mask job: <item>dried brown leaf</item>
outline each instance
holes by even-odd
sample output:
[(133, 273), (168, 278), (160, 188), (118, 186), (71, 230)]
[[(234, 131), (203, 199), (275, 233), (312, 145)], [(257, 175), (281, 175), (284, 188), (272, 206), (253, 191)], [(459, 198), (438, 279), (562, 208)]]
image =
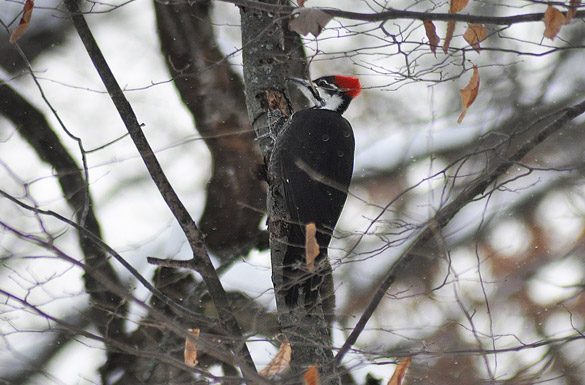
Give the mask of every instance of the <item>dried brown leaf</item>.
[(387, 385), (401, 385), (403, 381), (406, 374), (407, 369), (408, 369), (411, 362), (411, 358), (409, 357), (399, 362), (391, 379), (389, 380)]
[(34, 1), (30, 0), (26, 0), (23, 10), (23, 15), (20, 21), (18, 26), (14, 29), (10, 37), (9, 42), (12, 44), (16, 42), (26, 31), (29, 27), (33, 9), (34, 7)]
[(569, 24), (572, 19), (573, 19), (577, 12), (577, 8), (581, 5), (581, 0), (570, 0), (569, 7), (565, 19), (565, 24)]
[(565, 24), (565, 16), (560, 11), (553, 7), (549, 5), (543, 19), (545, 26), (544, 37), (548, 38), (553, 40), (559, 32), (563, 24)]
[(465, 88), (460, 90), (462, 101), (462, 111), (458, 119), (458, 124), (460, 124), (465, 116), (469, 107), (474, 101), (477, 97), (480, 83), (480, 79), (478, 70), (475, 65), (473, 68), (473, 74), (468, 84)]
[(304, 375), (304, 385), (319, 385), (320, 381), (317, 367), (318, 366), (314, 365), (306, 371)]
[(449, 13), (457, 13), (464, 9), (468, 3), (470, 1), (468, 0), (451, 0), (450, 5)]
[(432, 21), (427, 20), (423, 21), (423, 22), (427, 38), (429, 39), (430, 48), (432, 53), (436, 56), (436, 49), (439, 45), (440, 39), (436, 33), (436, 28)]
[(292, 18), (289, 22), (289, 29), (303, 35), (310, 33), (317, 37), (325, 26), (333, 17), (325, 12), (314, 8), (296, 8), (291, 15)]
[(446, 55), (447, 54), (450, 43), (454, 34), (455, 27), (456, 23), (455, 21), (448, 21), (447, 26), (447, 30), (443, 46), (443, 51)]
[(487, 31), (486, 27), (482, 24), (468, 23), (468, 27), (466, 31), (463, 36), (466, 41), (473, 47), (475, 51), (479, 53), (481, 50), (480, 46), (480, 42), (486, 39), (487, 35)]
[(315, 223), (312, 222), (306, 225), (305, 248), (306, 264), (310, 272), (314, 272), (315, 268), (315, 260), (320, 252), (318, 243), (316, 239), (316, 233), (317, 231)]
[[(443, 53), (447, 54), (449, 46), (454, 34), (456, 21), (448, 21), (447, 26), (447, 30), (443, 46)], [(468, 4), (469, 0), (450, 0), (450, 6), (449, 13), (457, 13), (464, 9), (467, 4)]]
[(188, 336), (185, 341), (184, 356), (184, 361), (186, 365), (190, 367), (194, 367), (198, 364), (197, 357), (197, 349), (196, 345), (195, 340), (199, 335), (200, 331), (199, 329), (188, 329)]
[(304, 7), (304, 5), (307, 0), (298, 0), (298, 6), (300, 7)]
[(260, 375), (264, 376), (268, 378), (272, 378), (282, 372), (289, 365), (291, 357), (291, 352), (292, 352), (290, 344), (287, 342), (281, 343), (281, 345), (276, 355), (264, 369), (260, 371)]

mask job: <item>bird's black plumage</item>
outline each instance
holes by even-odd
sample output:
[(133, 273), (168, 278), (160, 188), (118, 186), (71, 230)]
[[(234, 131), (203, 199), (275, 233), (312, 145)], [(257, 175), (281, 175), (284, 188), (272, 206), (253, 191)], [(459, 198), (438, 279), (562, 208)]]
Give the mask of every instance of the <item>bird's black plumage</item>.
[[(290, 217), (290, 221), (287, 226), (288, 246), (283, 265), (283, 276), (286, 304), (291, 307), (297, 304), (301, 286), (303, 289), (305, 305), (315, 303), (323, 277), (326, 272), (319, 268), (320, 262), (327, 257), (327, 248), (331, 240), (331, 236), (343, 208), (352, 175), (355, 144), (351, 125), (339, 112), (323, 109), (309, 109), (296, 112), (285, 125), (277, 138), (270, 162), (278, 169), (283, 179), (285, 199)], [(309, 273), (305, 260), (305, 225), (312, 222), (316, 224), (317, 230), (316, 239), (320, 247), (320, 253), (315, 262), (316, 270)]]

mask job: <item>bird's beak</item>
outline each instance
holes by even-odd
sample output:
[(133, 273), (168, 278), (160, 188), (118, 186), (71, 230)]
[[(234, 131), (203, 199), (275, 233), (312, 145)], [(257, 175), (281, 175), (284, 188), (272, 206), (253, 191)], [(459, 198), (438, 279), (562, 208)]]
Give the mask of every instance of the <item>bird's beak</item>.
[(305, 79), (294, 77), (287, 77), (287, 80), (292, 81), (290, 82), (296, 83), (297, 86), (312, 87), (313, 87), (313, 83)]
[(325, 102), (320, 96), (317, 90), (312, 82), (305, 79), (294, 77), (288, 77), (287, 79), (296, 85), (303, 93), (310, 100), (323, 106)]

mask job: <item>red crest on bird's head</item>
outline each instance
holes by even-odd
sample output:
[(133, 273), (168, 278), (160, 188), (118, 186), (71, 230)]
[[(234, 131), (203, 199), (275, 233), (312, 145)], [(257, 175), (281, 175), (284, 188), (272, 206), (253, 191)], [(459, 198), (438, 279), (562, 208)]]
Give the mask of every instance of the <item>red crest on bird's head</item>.
[(354, 77), (335, 75), (335, 84), (346, 91), (346, 94), (352, 98), (352, 99), (358, 96), (361, 92), (361, 85), (359, 79)]

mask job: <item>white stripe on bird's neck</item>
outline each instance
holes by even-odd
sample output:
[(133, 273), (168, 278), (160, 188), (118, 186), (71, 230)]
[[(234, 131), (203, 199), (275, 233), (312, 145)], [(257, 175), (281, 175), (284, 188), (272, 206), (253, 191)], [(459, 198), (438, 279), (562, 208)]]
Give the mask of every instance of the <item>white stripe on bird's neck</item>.
[(321, 101), (320, 106), (316, 107), (320, 109), (325, 109), (335, 111), (337, 111), (342, 104), (343, 102), (343, 98), (338, 94), (333, 94), (323, 93), (325, 94)]
[(331, 94), (321, 88), (321, 92), (319, 92), (319, 88), (316, 88), (320, 98), (316, 97), (311, 90), (305, 87), (300, 87), (300, 89), (303, 94), (311, 103), (313, 108), (331, 110), (336, 112), (343, 103), (343, 99), (340, 94), (335, 93)]

